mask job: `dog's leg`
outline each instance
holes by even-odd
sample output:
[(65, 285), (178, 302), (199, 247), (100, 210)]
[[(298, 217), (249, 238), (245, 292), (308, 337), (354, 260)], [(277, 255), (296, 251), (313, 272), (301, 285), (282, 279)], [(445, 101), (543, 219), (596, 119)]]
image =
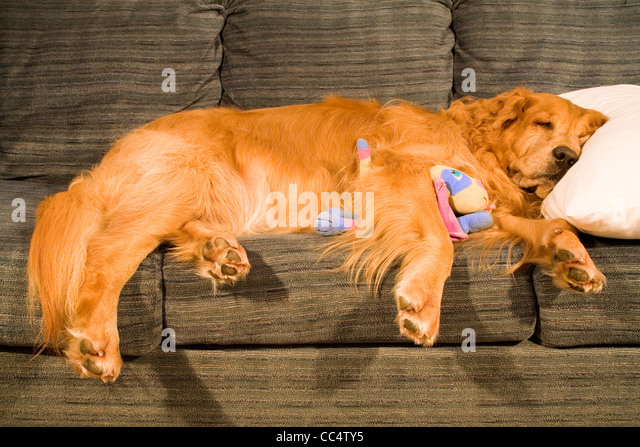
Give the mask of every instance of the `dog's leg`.
[(406, 160), (394, 156), (390, 161), (395, 169), (379, 173), (367, 180), (362, 189), (375, 193), (375, 228), (371, 237), (354, 241), (355, 253), (363, 253), (362, 248), (366, 248), (369, 254), (364, 257), (366, 263), (374, 267), (389, 265), (391, 260), (401, 259), (394, 292), (398, 312), (397, 321), (401, 334), (420, 345), (430, 346), (435, 343), (439, 329), (441, 300), (445, 282), (450, 274), (453, 261), (453, 244), (439, 212), (435, 193), (429, 172), (430, 164), (418, 158)]
[(65, 354), (74, 370), (82, 377), (100, 378), (104, 382), (112, 382), (118, 377), (122, 364), (119, 347), (119, 336), (117, 326), (117, 308), (119, 296), (122, 289), (144, 259), (159, 243), (158, 239), (147, 234), (141, 227), (125, 234), (129, 237), (124, 237), (122, 232), (105, 231), (94, 235), (88, 247), (85, 279), (80, 291), (74, 314), (70, 319), (70, 324), (66, 331)]
[(117, 305), (121, 290), (147, 255), (157, 247), (162, 240), (166, 239), (177, 244), (175, 255), (178, 259), (191, 261), (197, 264), (200, 275), (222, 282), (233, 282), (247, 274), (250, 268), (246, 253), (233, 236), (216, 230), (201, 221), (190, 221), (171, 233), (168, 237), (160, 237), (149, 231), (146, 223), (128, 224), (124, 218), (120, 223), (112, 222), (111, 229), (94, 235), (88, 247), (85, 280), (81, 288), (75, 314), (68, 329), (65, 353), (75, 371), (82, 377), (99, 378), (105, 382), (112, 382), (118, 377), (122, 364), (119, 348), (119, 337), (117, 327)]
[[(159, 232), (149, 232), (148, 222), (139, 222), (134, 225), (127, 223), (125, 218), (120, 223), (112, 222), (112, 229), (95, 234), (88, 246), (85, 279), (81, 288), (74, 315), (66, 332), (65, 353), (75, 371), (82, 377), (99, 378), (105, 382), (112, 382), (118, 377), (122, 364), (119, 348), (119, 336), (117, 326), (117, 306), (121, 290), (147, 255), (157, 247), (161, 241), (168, 238), (158, 236)], [(179, 243), (178, 250), (179, 258), (195, 262), (203, 276), (222, 282), (233, 282), (247, 274), (249, 267), (246, 253), (233, 236), (216, 231), (199, 221), (192, 221), (169, 233), (168, 240)]]
[(210, 225), (197, 219), (186, 223), (168, 239), (175, 246), (171, 253), (177, 260), (193, 262), (199, 275), (213, 280), (214, 286), (219, 282), (232, 283), (244, 277), (249, 272), (250, 266), (245, 250), (232, 235), (216, 230)]
[(561, 288), (582, 293), (600, 293), (606, 281), (605, 277), (596, 267), (585, 248), (578, 238), (576, 229), (563, 219), (535, 220), (507, 215), (497, 217), (496, 221), (502, 229), (521, 238), (529, 249), (533, 251), (537, 263), (548, 270), (553, 279), (554, 284)]
[(403, 258), (395, 289), (395, 296), (398, 312), (397, 320), (402, 334), (416, 343), (425, 346), (431, 346), (435, 343), (439, 330), (441, 300), (445, 282), (450, 275), (453, 258), (453, 246), (447, 235), (446, 239), (430, 233), (426, 239), (414, 244), (410, 252)]

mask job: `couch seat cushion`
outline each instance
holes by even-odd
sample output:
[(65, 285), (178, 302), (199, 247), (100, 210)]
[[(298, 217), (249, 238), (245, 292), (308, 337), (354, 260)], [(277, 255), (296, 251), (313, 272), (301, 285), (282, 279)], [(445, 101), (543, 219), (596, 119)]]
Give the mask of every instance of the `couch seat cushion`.
[[(378, 432), (371, 427), (444, 426), (636, 426), (640, 424), (640, 347), (552, 349), (525, 341), (517, 344), (479, 346), (475, 353), (463, 353), (458, 345), (425, 349), (413, 346), (269, 347), (258, 349), (179, 349), (175, 352), (163, 352), (159, 348), (151, 355), (125, 362), (119, 379), (108, 386), (94, 380), (81, 380), (58, 358), (41, 356), (31, 361), (28, 354), (0, 351), (0, 394), (3, 407), (2, 426), (166, 426), (284, 427), (314, 427), (318, 436), (328, 427), (365, 427), (365, 444), (390, 445), (397, 443), (397, 433), (388, 431)], [(234, 438), (238, 445), (279, 445), (273, 441), (283, 428), (266, 432), (246, 430), (233, 434), (248, 435), (246, 442)], [(417, 444), (424, 441), (423, 431), (414, 432), (408, 437)], [(387, 442), (368, 442), (379, 438), (378, 434), (395, 436)]]
[[(239, 241), (246, 248), (252, 268), (246, 280), (231, 287), (219, 286), (217, 297), (213, 294), (211, 282), (195, 275), (189, 265), (174, 262), (167, 257), (163, 268), (165, 283), (165, 313), (166, 327), (175, 330), (177, 345), (203, 344), (279, 344), (408, 342), (399, 333), (395, 322), (396, 310), (392, 292), (395, 270), (389, 274), (378, 295), (371, 294), (362, 283), (358, 289), (350, 285), (347, 274), (329, 271), (339, 266), (341, 257), (334, 255), (318, 261), (320, 247), (327, 242), (327, 238), (314, 234), (296, 235), (260, 235), (240, 237)], [(478, 343), (521, 340), (532, 336), (536, 318), (534, 297), (529, 270), (512, 276), (501, 276), (499, 270), (481, 271), (469, 267), (477, 257), (473, 253), (460, 252), (457, 257), (443, 296), (440, 338), (441, 343), (461, 343), (466, 337), (461, 334), (465, 328), (474, 329)], [(504, 259), (497, 264), (504, 266)]]
[(607, 239), (582, 235), (583, 242), (595, 264), (608, 279), (602, 293), (595, 295), (583, 295), (558, 289), (551, 283), (551, 279), (540, 268), (535, 269), (533, 277), (539, 308), (539, 320), (536, 330), (536, 335), (543, 344), (558, 347), (590, 345), (605, 345), (640, 344), (640, 241)]
[[(26, 271), (30, 239), (34, 227), (36, 206), (43, 198), (66, 188), (59, 186), (22, 181), (6, 181), (0, 181), (0, 232), (3, 236), (3, 242), (0, 247), (0, 345), (28, 347), (34, 346), (38, 330), (37, 324), (33, 324), (28, 316), (27, 303), (27, 293), (28, 285)], [(146, 352), (158, 345), (161, 339), (162, 323), (162, 279), (161, 274), (162, 254), (157, 250), (147, 258), (123, 289), (118, 310), (118, 325), (121, 341), (121, 352), (125, 355), (138, 355)], [(15, 199), (23, 200), (25, 205), (25, 221), (21, 222), (13, 204)], [(66, 262), (63, 258), (57, 262)]]

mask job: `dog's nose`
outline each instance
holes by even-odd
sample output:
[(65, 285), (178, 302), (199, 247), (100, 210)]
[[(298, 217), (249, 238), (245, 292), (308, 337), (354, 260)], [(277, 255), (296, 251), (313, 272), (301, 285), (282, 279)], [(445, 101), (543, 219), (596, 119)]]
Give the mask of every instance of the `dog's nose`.
[(578, 154), (571, 149), (565, 146), (560, 146), (553, 149), (552, 153), (556, 161), (557, 165), (564, 169), (570, 168), (578, 159)]

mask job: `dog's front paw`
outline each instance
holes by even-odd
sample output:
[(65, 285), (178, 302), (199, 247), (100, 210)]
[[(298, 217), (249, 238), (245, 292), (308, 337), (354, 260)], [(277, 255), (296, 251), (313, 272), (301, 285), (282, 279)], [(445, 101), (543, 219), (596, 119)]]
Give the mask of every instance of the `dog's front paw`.
[(114, 382), (119, 375), (122, 365), (122, 361), (119, 350), (119, 338), (117, 334), (108, 334), (107, 331), (91, 331), (86, 328), (82, 330), (71, 330), (67, 332), (69, 336), (64, 353), (75, 372), (83, 378), (91, 377), (100, 379), (105, 383)]
[(440, 310), (439, 306), (434, 306), (430, 305), (423, 300), (417, 300), (413, 299), (407, 294), (398, 294), (396, 297), (398, 312), (397, 320), (401, 334), (414, 342), (415, 344), (428, 347), (433, 346), (436, 341), (439, 332)]
[(606, 281), (605, 277), (597, 268), (584, 247), (575, 234), (569, 231), (560, 231), (553, 239), (553, 247), (551, 255), (551, 265), (553, 281), (555, 285), (561, 288), (581, 293), (600, 293), (602, 290)]

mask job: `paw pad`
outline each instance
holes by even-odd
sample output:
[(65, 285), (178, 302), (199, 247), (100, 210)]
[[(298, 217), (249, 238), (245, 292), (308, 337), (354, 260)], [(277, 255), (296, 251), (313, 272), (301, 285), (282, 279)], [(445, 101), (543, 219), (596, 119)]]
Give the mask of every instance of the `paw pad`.
[(589, 276), (588, 273), (581, 269), (575, 268), (576, 267), (572, 267), (570, 268), (569, 268), (567, 276), (571, 279), (575, 281), (581, 282), (585, 282), (589, 280)]
[(408, 309), (412, 307), (412, 302), (403, 296), (398, 297), (398, 306), (399, 310), (403, 311)]
[(554, 253), (554, 261), (557, 262), (564, 262), (573, 260), (575, 257), (573, 253), (567, 250), (562, 249)]
[(102, 370), (94, 361), (90, 359), (87, 359), (83, 361), (82, 365), (85, 369), (94, 374), (98, 376), (102, 374)]
[(581, 293), (599, 293), (602, 289), (605, 282), (605, 277), (597, 269), (586, 250), (574, 233), (570, 232), (561, 232), (556, 235), (553, 242), (555, 245), (551, 255), (551, 261), (552, 275), (554, 279), (554, 283), (559, 287)]
[(243, 248), (233, 238), (219, 236), (207, 241), (202, 251), (205, 271), (215, 280), (219, 280), (225, 282), (232, 282), (245, 275), (250, 268), (249, 263)]
[(419, 328), (413, 321), (409, 320), (405, 320), (403, 324), (403, 327), (409, 331), (416, 334), (420, 332), (420, 330)]

